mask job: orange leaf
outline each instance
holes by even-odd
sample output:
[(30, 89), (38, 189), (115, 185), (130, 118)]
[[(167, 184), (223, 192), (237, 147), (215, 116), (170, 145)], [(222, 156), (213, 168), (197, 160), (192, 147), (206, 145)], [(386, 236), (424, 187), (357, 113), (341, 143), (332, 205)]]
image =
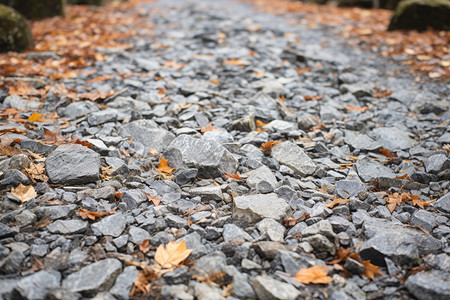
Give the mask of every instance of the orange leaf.
[(179, 242), (170, 241), (164, 248), (163, 244), (159, 245), (156, 251), (154, 258), (157, 263), (163, 268), (173, 268), (179, 266), (191, 253), (194, 249), (187, 249), (185, 241)]
[(12, 188), (10, 193), (19, 199), (20, 199), (22, 203), (30, 200), (38, 196), (33, 186), (29, 185), (30, 186), (26, 186), (22, 184), (19, 184), (16, 188)]
[(294, 279), (304, 284), (316, 283), (319, 284), (325, 284), (330, 283), (334, 279), (328, 276), (327, 277), (328, 271), (328, 270), (326, 266), (313, 266), (315, 267), (300, 269), (294, 277)]
[(262, 144), (260, 148), (264, 153), (269, 154), (270, 154), (272, 147), (281, 143), (281, 141), (269, 141), (267, 142)]
[(385, 156), (390, 158), (397, 157), (397, 155), (391, 151), (383, 148), (381, 148), (380, 150), (379, 148), (379, 153)]
[(248, 63), (239, 59), (232, 59), (228, 60), (224, 60), (224, 64), (228, 65), (245, 66), (248, 64)]
[(412, 182), (412, 180), (409, 176), (409, 175), (405, 173), (404, 175), (395, 177), (395, 179), (407, 179), (407, 180)]
[(155, 171), (161, 173), (162, 175), (171, 176), (174, 169), (175, 171), (176, 169), (177, 168), (172, 168), (168, 166), (168, 160), (163, 157), (161, 157), (158, 168), (155, 169)]
[(267, 125), (267, 124), (259, 120), (256, 120), (256, 125), (259, 127), (263, 127)]
[(413, 205), (418, 206), (422, 209), (424, 209), (425, 206), (430, 206), (430, 204), (424, 201), (420, 200), (418, 195), (413, 195), (415, 196), (411, 196), (411, 199), (413, 203)]
[(146, 239), (144, 240), (143, 240), (141, 244), (138, 244), (139, 248), (142, 253), (146, 253), (150, 250), (150, 246), (149, 241), (150, 240)]
[(344, 105), (345, 108), (349, 111), (365, 112), (367, 109), (367, 107), (361, 107), (348, 105)]
[(364, 275), (369, 278), (373, 280), (374, 279), (374, 275), (382, 275), (382, 273), (380, 271), (378, 266), (371, 264), (370, 260), (365, 260), (367, 261), (359, 261), (363, 266), (364, 264), (365, 270)]
[(220, 131), (220, 129), (213, 128), (212, 125), (213, 124), (209, 124), (205, 127), (201, 127), (201, 133), (203, 134), (208, 131)]
[(154, 204), (154, 206), (158, 206), (159, 205), (162, 198), (163, 197), (157, 196), (152, 196), (149, 194), (144, 192), (148, 199), (148, 200)]
[(241, 178), (238, 173), (237, 171), (236, 173), (232, 175), (233, 174), (224, 173), (225, 177), (227, 178), (231, 178), (239, 180), (246, 180), (242, 178)]
[(28, 117), (27, 121), (30, 122), (38, 122), (40, 121), (42, 116), (43, 116), (43, 114), (39, 114), (35, 112), (33, 112), (33, 114), (29, 117)]
[(343, 261), (346, 261), (348, 257), (350, 252), (353, 248), (354, 247), (351, 247), (347, 249), (340, 248), (342, 249), (339, 249), (334, 260), (327, 262), (327, 264), (335, 264), (339, 263)]
[(66, 137), (60, 137), (58, 133), (59, 133), (59, 128), (55, 131), (57, 132), (53, 132), (46, 128), (44, 128), (44, 134), (43, 138), (48, 141), (47, 142), (47, 143), (56, 145), (60, 145), (66, 143)]
[(307, 102), (308, 101), (312, 100), (317, 101), (321, 100), (324, 96), (322, 93), (321, 95), (315, 96), (309, 95), (305, 95), (304, 98)]
[(351, 200), (349, 199), (338, 199), (340, 198), (333, 200), (331, 203), (325, 204), (326, 207), (331, 209), (332, 208), (336, 205), (343, 202), (348, 202)]
[(79, 213), (81, 218), (84, 219), (89, 219), (94, 220), (97, 218), (113, 214), (117, 212), (118, 211), (114, 210), (107, 212), (94, 212), (86, 210), (82, 208), (79, 208)]

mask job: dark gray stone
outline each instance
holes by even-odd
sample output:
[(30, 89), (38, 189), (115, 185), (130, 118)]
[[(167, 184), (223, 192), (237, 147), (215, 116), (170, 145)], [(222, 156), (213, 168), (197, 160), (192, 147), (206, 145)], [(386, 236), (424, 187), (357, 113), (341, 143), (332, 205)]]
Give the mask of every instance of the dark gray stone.
[(11, 228), (4, 224), (0, 222), (0, 239), (1, 239), (13, 236), (16, 233)]
[(49, 290), (57, 288), (60, 286), (61, 276), (59, 272), (54, 271), (50, 272), (43, 270), (23, 278), (19, 281), (14, 289), (14, 293), (18, 294), (25, 299), (34, 300), (45, 299), (47, 294)]
[(343, 180), (341, 180), (337, 182), (336, 187), (336, 192), (339, 197), (344, 198), (356, 197), (357, 196), (359, 192), (367, 190), (366, 185), (359, 181)]
[(135, 266), (126, 266), (123, 271), (117, 278), (113, 287), (111, 288), (110, 293), (117, 298), (121, 300), (128, 300), (131, 289), (132, 288), (134, 283), (138, 276), (137, 270)]
[(355, 167), (359, 177), (366, 182), (370, 181), (372, 178), (385, 177), (390, 178), (394, 178), (398, 175), (393, 172), (390, 168), (365, 156), (361, 156), (363, 157), (359, 157), (354, 166)]
[(13, 274), (19, 272), (21, 269), (22, 263), (25, 258), (24, 254), (20, 251), (11, 251), (8, 256), (1, 260), (0, 263), (0, 274)]
[(122, 269), (122, 265), (120, 261), (114, 258), (107, 258), (91, 264), (82, 268), (78, 271), (67, 276), (62, 282), (62, 286), (72, 292), (79, 292), (91, 294), (91, 293), (105, 291), (109, 290), (113, 285), (117, 277), (120, 273)]
[(225, 224), (223, 228), (223, 235), (222, 233), (225, 242), (228, 242), (232, 240), (243, 240), (250, 241), (252, 240), (251, 236), (242, 229), (237, 226), (233, 224)]
[(126, 225), (126, 219), (123, 214), (119, 212), (109, 216), (104, 217), (103, 219), (91, 225), (91, 229), (94, 234), (98, 236), (100, 235), (104, 235), (116, 237), (120, 236), (124, 230)]
[(279, 281), (267, 275), (262, 276), (257, 276), (253, 281), (253, 288), (259, 300), (271, 300), (275, 299), (282, 300), (296, 300), (300, 293), (293, 285)]
[(375, 140), (364, 134), (359, 134), (355, 133), (352, 131), (347, 130), (346, 132), (345, 130), (345, 143), (349, 145), (355, 149), (365, 150), (369, 151), (373, 151), (378, 149), (382, 147), (381, 143)]
[(89, 226), (89, 224), (87, 221), (77, 220), (56, 220), (56, 221), (50, 224), (46, 227), (49, 232), (57, 234), (70, 234), (81, 233), (85, 231)]
[(129, 240), (135, 244), (139, 244), (142, 243), (143, 240), (148, 239), (150, 238), (150, 234), (145, 230), (144, 229), (133, 226), (129, 228)]
[(88, 148), (77, 144), (66, 144), (60, 146), (49, 155), (45, 162), (46, 170), (51, 182), (57, 184), (82, 184), (96, 181), (99, 177), (100, 163), (100, 158), (99, 154)]
[(436, 202), (432, 203), (432, 206), (438, 210), (445, 213), (450, 213), (450, 193), (447, 193), (447, 194), (438, 199)]
[(417, 210), (412, 214), (410, 223), (412, 224), (410, 225), (416, 225), (420, 227), (429, 232), (431, 232), (436, 225), (435, 215), (433, 213), (423, 210)]
[(277, 182), (275, 175), (272, 173), (271, 169), (266, 166), (263, 166), (251, 172), (249, 176), (246, 181), (249, 187), (253, 188), (259, 193), (268, 193), (273, 192), (276, 186)]
[(73, 204), (69, 204), (71, 205), (62, 205), (48, 206), (44, 206), (38, 207), (35, 211), (35, 213), (38, 219), (46, 218), (48, 220), (55, 220), (68, 217), (77, 207), (77, 205)]
[(449, 273), (433, 270), (431, 271), (425, 271), (414, 274), (408, 277), (405, 283), (405, 285), (409, 292), (415, 296), (418, 300), (427, 300), (432, 299), (441, 300), (445, 300), (450, 298), (450, 277)]
[(450, 161), (445, 154), (437, 154), (429, 157), (425, 160), (424, 164), (425, 168), (428, 173), (436, 174), (440, 172), (445, 170), (450, 169)]

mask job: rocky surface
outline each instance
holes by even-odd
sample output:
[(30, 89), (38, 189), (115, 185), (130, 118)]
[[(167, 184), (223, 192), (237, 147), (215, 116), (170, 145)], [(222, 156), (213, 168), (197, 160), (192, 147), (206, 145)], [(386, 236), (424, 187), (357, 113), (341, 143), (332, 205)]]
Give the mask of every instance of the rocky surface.
[[(251, 5), (229, 1), (166, 0), (141, 5), (138, 11), (155, 24), (155, 37), (130, 39), (131, 50), (105, 50), (106, 61), (96, 63), (96, 75), (83, 74), (63, 82), (73, 91), (86, 82), (94, 90), (110, 89), (124, 91), (101, 102), (70, 101), (49, 91), (41, 101), (0, 94), (0, 109), (17, 108), (27, 119), (33, 111), (48, 114), (55, 108), (65, 125), (58, 130), (66, 138), (51, 142), (44, 135), (44, 129), (56, 132), (59, 126), (50, 120), (23, 125), (15, 119), (0, 119), (1, 145), (11, 147), (0, 156), (0, 297), (6, 299), (129, 299), (143, 263), (153, 265), (156, 248), (171, 241), (186, 241), (191, 263), (168, 271), (153, 280), (149, 298), (178, 299), (441, 299), (449, 298), (450, 223), (448, 95), (433, 93), (434, 86), (421, 86), (406, 75), (386, 77), (389, 72), (402, 69), (379, 57), (355, 48), (342, 47), (341, 41), (322, 28), (313, 29), (285, 23), (285, 17), (254, 12)], [(328, 265), (329, 284), (302, 284), (292, 278), (300, 269)], [(338, 264), (326, 265), (350, 247), (357, 254)], [(33, 186), (36, 193), (25, 199), (15, 191), (20, 185)], [(373, 280), (367, 274), (367, 260), (381, 271)], [(109, 74), (113, 79), (97, 82), (91, 78)], [(118, 70), (134, 70), (123, 77), (114, 77)], [(168, 159), (165, 167), (160, 158)]]

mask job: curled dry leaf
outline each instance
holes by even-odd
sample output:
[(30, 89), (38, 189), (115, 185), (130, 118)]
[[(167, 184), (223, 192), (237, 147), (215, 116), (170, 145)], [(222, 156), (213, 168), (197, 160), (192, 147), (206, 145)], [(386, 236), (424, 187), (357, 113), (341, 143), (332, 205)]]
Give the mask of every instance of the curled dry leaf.
[(22, 184), (19, 184), (16, 188), (12, 188), (10, 193), (19, 199), (20, 199), (22, 203), (30, 200), (36, 197), (38, 195), (37, 194), (33, 186), (26, 186)]
[(246, 180), (242, 178), (241, 178), (238, 173), (237, 171), (235, 174), (231, 174), (225, 173), (224, 174), (226, 178), (232, 178), (238, 180)]
[(30, 177), (35, 180), (38, 180), (44, 182), (48, 182), (49, 179), (47, 175), (46, 176), (45, 167), (41, 164), (36, 164), (32, 162), (31, 161), (29, 168), (25, 168), (25, 173)]
[(176, 170), (176, 168), (169, 167), (168, 164), (168, 160), (163, 157), (161, 157), (158, 168), (155, 169), (155, 171), (161, 174), (165, 177), (168, 176), (172, 176), (173, 174), (172, 175), (173, 170)]
[(367, 107), (361, 107), (348, 105), (344, 105), (345, 108), (349, 111), (351, 111), (362, 112), (362, 113), (366, 111), (367, 109)]
[(84, 219), (89, 219), (94, 220), (97, 218), (103, 217), (104, 216), (113, 214), (118, 212), (115, 210), (114, 210), (106, 212), (94, 212), (86, 210), (82, 208), (79, 208), (79, 213), (81, 218)]
[(334, 200), (331, 203), (325, 204), (326, 207), (331, 209), (332, 208), (336, 205), (340, 203), (347, 202), (351, 201), (349, 200), (351, 199), (342, 199), (338, 198)]
[(157, 263), (163, 268), (175, 268), (179, 266), (191, 253), (194, 249), (187, 249), (185, 241), (179, 242), (170, 241), (164, 248), (163, 244), (159, 245), (156, 251), (154, 258)]
[(333, 279), (332, 277), (327, 276), (328, 272), (328, 270), (326, 266), (313, 266), (315, 267), (300, 269), (294, 277), (294, 279), (304, 284), (316, 283), (317, 284), (325, 284), (329, 283), (334, 280)]
[(260, 148), (265, 154), (270, 154), (272, 147), (281, 143), (281, 141), (269, 141), (267, 142), (262, 144)]
[(203, 127), (201, 127), (201, 133), (203, 134), (208, 131), (220, 131), (220, 129), (214, 128), (211, 126), (213, 125), (209, 123), (207, 126)]
[(141, 242), (143, 243), (138, 244), (139, 248), (142, 253), (146, 253), (150, 250), (150, 246), (149, 241), (150, 240), (146, 239)]
[(161, 196), (152, 196), (149, 194), (145, 192), (143, 193), (147, 196), (148, 200), (154, 204), (154, 206), (158, 206), (159, 205), (162, 198)]

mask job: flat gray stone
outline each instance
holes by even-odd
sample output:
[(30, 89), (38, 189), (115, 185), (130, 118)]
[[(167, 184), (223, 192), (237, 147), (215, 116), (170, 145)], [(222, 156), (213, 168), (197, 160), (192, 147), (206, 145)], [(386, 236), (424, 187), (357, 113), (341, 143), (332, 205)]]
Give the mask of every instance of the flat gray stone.
[(402, 150), (412, 148), (417, 142), (409, 137), (409, 133), (399, 129), (395, 127), (378, 127), (373, 130), (371, 135), (373, 135), (376, 139), (385, 149), (390, 150)]
[(189, 194), (192, 196), (199, 196), (204, 200), (209, 200), (222, 201), (224, 198), (222, 191), (220, 186), (204, 186), (206, 187), (201, 187), (193, 188), (189, 190)]
[(293, 170), (295, 174), (302, 177), (313, 174), (316, 168), (316, 166), (310, 157), (298, 146), (292, 142), (286, 141), (277, 145), (272, 148), (271, 153), (272, 157), (278, 160), (279, 163), (287, 166)]
[(120, 236), (124, 230), (126, 225), (126, 219), (123, 214), (119, 212), (109, 216), (104, 217), (103, 219), (91, 225), (91, 229), (94, 234), (98, 236), (100, 235), (104, 235), (116, 237)]
[(445, 170), (450, 169), (450, 161), (445, 154), (437, 154), (429, 157), (425, 160), (424, 164), (425, 168), (428, 173), (436, 174), (440, 172)]
[(450, 213), (450, 193), (447, 193), (447, 194), (438, 199), (436, 202), (432, 203), (432, 206), (438, 210), (445, 213)]
[(386, 257), (399, 264), (410, 264), (416, 259), (423, 255), (431, 254), (435, 254), (442, 250), (442, 243), (438, 240), (418, 229), (412, 228), (402, 224), (381, 219), (366, 217), (363, 222), (363, 230), (367, 239), (363, 242), (359, 255), (364, 260), (369, 258), (373, 264), (380, 265), (385, 265), (384, 257)]
[(241, 196), (234, 198), (234, 209), (232, 217), (237, 223), (241, 222), (251, 224), (256, 223), (266, 218), (271, 218), (280, 223), (287, 215), (291, 209), (284, 199), (280, 198), (274, 193), (268, 194), (258, 194), (245, 196)]
[(405, 285), (409, 292), (415, 296), (418, 300), (445, 300), (450, 299), (450, 277), (449, 273), (433, 270), (431, 271), (425, 271), (414, 274), (408, 277), (405, 283)]
[(110, 293), (117, 298), (121, 300), (128, 300), (131, 289), (132, 288), (134, 283), (138, 276), (137, 269), (135, 266), (126, 266), (123, 271), (117, 278), (113, 287), (111, 288)]
[(255, 190), (259, 193), (269, 193), (274, 191), (277, 183), (276, 177), (272, 172), (270, 168), (266, 166), (263, 166), (251, 172), (249, 176), (246, 181), (247, 185)]
[(74, 184), (78, 185), (95, 181), (99, 179), (100, 161), (100, 155), (94, 151), (78, 144), (66, 144), (60, 146), (49, 155), (45, 162), (47, 174), (51, 182), (57, 184)]
[(165, 150), (167, 146), (171, 143), (175, 136), (167, 130), (163, 129), (157, 125), (154, 121), (142, 119), (141, 120), (137, 120), (121, 126), (118, 131), (119, 135), (123, 137), (133, 137), (136, 142), (143, 144), (146, 148), (150, 147), (156, 149), (159, 153)]
[(368, 182), (373, 178), (384, 177), (390, 178), (394, 178), (398, 175), (393, 172), (390, 168), (380, 163), (365, 156), (361, 156), (363, 157), (359, 157), (354, 166), (358, 175), (363, 181)]
[(366, 191), (366, 188), (367, 189), (365, 184), (359, 181), (345, 180), (341, 180), (337, 182), (336, 187), (336, 192), (339, 197), (344, 198), (356, 197), (360, 191)]
[(284, 241), (284, 236), (286, 229), (285, 227), (278, 222), (273, 219), (269, 218), (266, 218), (256, 224), (256, 228), (260, 231), (261, 234), (267, 234), (268, 237), (271, 241), (282, 242)]
[(346, 130), (345, 133), (345, 137), (344, 142), (349, 145), (355, 149), (357, 149), (371, 151), (381, 148), (383, 146), (379, 142), (374, 140), (368, 136), (364, 134), (359, 134), (352, 131)]
[(18, 282), (16, 287), (14, 288), (15, 292), (19, 294), (24, 299), (35, 300), (44, 299), (48, 291), (55, 288), (60, 287), (61, 275), (59, 272), (54, 271), (50, 272), (42, 270), (29, 276), (23, 278)]
[(253, 284), (253, 288), (259, 300), (272, 300), (276, 299), (283, 300), (295, 300), (301, 293), (292, 285), (272, 278), (267, 275), (258, 276), (254, 279)]
[(46, 228), (49, 232), (57, 234), (70, 234), (81, 233), (85, 231), (89, 226), (89, 225), (88, 221), (76, 220), (56, 220), (56, 221), (48, 225)]
[(139, 244), (142, 243), (143, 240), (148, 239), (150, 238), (150, 234), (145, 230), (141, 228), (133, 226), (129, 229), (129, 240), (135, 244)]
[(118, 259), (112, 258), (107, 258), (91, 264), (68, 276), (63, 281), (62, 286), (70, 291), (75, 292), (91, 293), (105, 291), (109, 290), (113, 285), (117, 277), (120, 273), (122, 269), (122, 264)]
[(199, 139), (186, 135), (180, 135), (172, 141), (164, 155), (176, 168), (197, 168), (200, 176), (210, 178), (221, 176), (225, 173), (230, 174), (235, 174), (238, 166), (238, 161), (230, 152), (221, 145), (213, 140)]

